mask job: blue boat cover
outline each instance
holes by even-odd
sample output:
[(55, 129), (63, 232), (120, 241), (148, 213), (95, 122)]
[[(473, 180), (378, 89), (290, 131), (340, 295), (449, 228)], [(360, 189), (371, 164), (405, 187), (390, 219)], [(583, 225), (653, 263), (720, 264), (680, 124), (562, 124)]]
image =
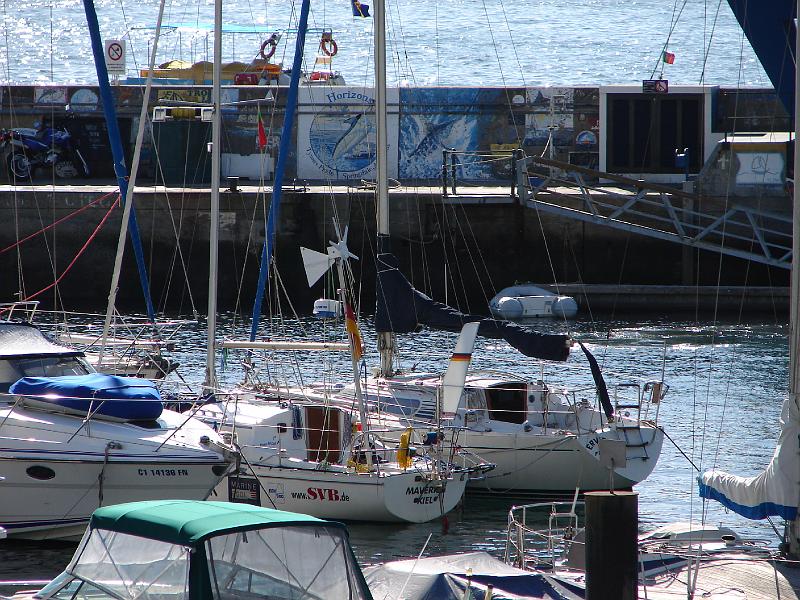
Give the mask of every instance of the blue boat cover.
[(559, 334), (541, 334), (516, 324), (464, 313), (442, 303), (437, 302), (415, 289), (399, 270), (396, 256), (387, 252), (381, 252), (377, 256), (378, 271), (375, 327), (378, 332), (408, 333), (416, 330), (423, 324), (435, 329), (459, 332), (465, 323), (480, 321), (478, 334), (485, 337), (505, 340), (518, 351), (527, 356), (546, 360), (565, 361), (569, 355), (569, 336)]
[(139, 378), (114, 376), (96, 373), (87, 375), (48, 377), (25, 377), (10, 385), (9, 392), (13, 394), (36, 397), (38, 401), (50, 403), (71, 410), (88, 413), (91, 409), (93, 414), (131, 421), (157, 419), (161, 414), (164, 406), (159, 392), (151, 381)]
[(468, 553), (407, 560), (394, 561), (364, 569), (364, 575), (374, 598), (395, 597), (399, 589), (403, 589), (403, 598), (410, 600), (461, 600), (465, 598), (483, 598), (487, 584), (494, 586), (492, 599), (503, 600), (539, 599), (546, 600), (579, 600), (585, 598), (585, 586), (579, 581), (534, 571), (524, 571), (505, 564), (484, 552)]

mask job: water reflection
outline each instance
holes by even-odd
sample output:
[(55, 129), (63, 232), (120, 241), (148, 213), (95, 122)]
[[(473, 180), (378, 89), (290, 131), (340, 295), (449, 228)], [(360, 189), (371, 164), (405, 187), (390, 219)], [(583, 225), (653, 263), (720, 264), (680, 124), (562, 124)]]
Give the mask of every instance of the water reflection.
[[(596, 321), (592, 324), (568, 323), (572, 336), (588, 341), (605, 371), (609, 384), (660, 378), (663, 369), (670, 391), (660, 408), (659, 420), (673, 441), (665, 441), (660, 461), (651, 476), (637, 487), (642, 531), (673, 521), (701, 520), (704, 506), (697, 496), (696, 471), (690, 460), (702, 471), (715, 465), (738, 475), (756, 475), (770, 460), (779, 431), (778, 416), (786, 392), (788, 351), (785, 325), (766, 322), (720, 325), (685, 322), (670, 323), (661, 318), (647, 321)], [(349, 533), (358, 558), (365, 565), (418, 554), (431, 533), (426, 555), (484, 549), (500, 557), (504, 548), (508, 509), (514, 501), (468, 497), (462, 510), (449, 516), (447, 534), (441, 522), (408, 526), (351, 524)], [(478, 339), (473, 369), (499, 369), (530, 377), (544, 377), (551, 385), (588, 386), (592, 380), (583, 357), (574, 352), (566, 364), (543, 363), (522, 357), (498, 341)], [(73, 551), (73, 545), (22, 544), (0, 541), (0, 579), (51, 578), (65, 566)], [(346, 356), (271, 355), (272, 362), (260, 369), (263, 378), (346, 381), (350, 367)], [(441, 370), (455, 340), (453, 333), (427, 332), (399, 337), (400, 359), (405, 368)], [(195, 386), (202, 381), (205, 368), (205, 329), (199, 325), (183, 330), (174, 356), (181, 364), (180, 375)], [(744, 535), (778, 541), (768, 522), (749, 522), (724, 511), (719, 504), (707, 504), (706, 522), (730, 526)], [(336, 329), (308, 318), (299, 321), (265, 322), (264, 335), (276, 336), (287, 327), (290, 335), (318, 339)], [(237, 384), (244, 376), (237, 356), (232, 352), (218, 368), (223, 385)], [(226, 337), (246, 337), (248, 327), (232, 314), (220, 316), (220, 329)], [(367, 345), (367, 365), (378, 364), (368, 320), (361, 326)], [(539, 331), (562, 332), (568, 327), (562, 322), (536, 322)]]

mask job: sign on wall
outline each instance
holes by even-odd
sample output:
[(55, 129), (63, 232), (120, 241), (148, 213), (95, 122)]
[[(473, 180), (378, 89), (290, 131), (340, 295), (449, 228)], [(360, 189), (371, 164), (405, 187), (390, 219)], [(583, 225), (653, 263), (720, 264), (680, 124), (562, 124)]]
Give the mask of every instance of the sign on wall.
[(124, 75), (126, 71), (125, 59), (126, 55), (125, 48), (125, 40), (106, 40), (105, 45), (105, 60), (107, 71), (109, 75)]
[[(297, 169), (299, 178), (314, 179), (348, 180), (371, 179), (375, 177), (377, 147), (376, 142), (375, 109), (374, 91), (370, 88), (360, 88), (319, 86), (301, 89), (299, 107), (297, 149)], [(399, 122), (398, 111), (399, 95), (397, 89), (388, 89), (387, 96), (388, 177), (397, 177), (397, 139)]]

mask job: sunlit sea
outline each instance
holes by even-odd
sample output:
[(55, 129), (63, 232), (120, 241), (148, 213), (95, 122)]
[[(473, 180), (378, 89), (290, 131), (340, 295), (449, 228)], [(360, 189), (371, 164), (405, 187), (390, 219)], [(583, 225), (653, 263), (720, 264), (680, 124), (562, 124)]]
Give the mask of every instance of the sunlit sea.
[[(570, 322), (538, 321), (532, 325), (540, 331), (568, 332), (588, 345), (600, 362), (609, 385), (658, 379), (663, 375), (670, 388), (658, 418), (674, 444), (667, 440), (653, 474), (636, 488), (639, 494), (640, 530), (645, 531), (670, 522), (691, 520), (730, 526), (741, 534), (777, 544), (777, 536), (768, 522), (751, 522), (726, 512), (716, 503), (704, 505), (697, 496), (696, 472), (716, 466), (743, 476), (755, 475), (769, 463), (779, 431), (778, 418), (787, 387), (788, 327), (784, 322), (763, 319), (737, 322), (696, 322), (674, 317), (644, 317), (640, 318)], [(449, 530), (445, 532), (441, 522), (410, 526), (349, 524), (351, 541), (362, 566), (418, 554), (431, 534), (425, 555), (481, 550), (503, 557), (508, 511), (514, 500), (467, 498), (462, 509), (449, 515)], [(573, 352), (566, 364), (545, 363), (521, 357), (504, 343), (479, 338), (471, 369), (499, 369), (536, 378), (542, 377), (552, 386), (587, 386), (592, 382), (583, 354)], [(0, 579), (47, 579), (59, 573), (72, 555), (75, 545), (8, 542), (0, 542)], [(442, 370), (455, 340), (454, 334), (427, 331), (400, 337), (401, 361), (405, 368)], [(327, 377), (343, 381), (349, 368), (342, 358), (281, 360), (273, 360), (268, 367), (270, 376), (290, 380), (301, 374), (306, 380)], [(204, 373), (206, 334), (203, 325), (193, 324), (182, 329), (174, 356), (181, 364), (180, 373), (188, 382), (201, 383)], [(282, 322), (279, 330), (312, 338), (324, 335), (322, 323), (309, 318)], [(243, 378), (237, 355), (231, 353), (217, 363), (222, 386), (231, 386)], [(246, 336), (247, 324), (228, 313), (220, 317), (219, 330), (226, 337)], [(369, 364), (375, 364), (377, 358), (368, 320), (363, 324)], [(265, 324), (264, 333), (277, 333), (277, 322)], [(260, 373), (267, 376), (266, 365)]]
[[(390, 85), (559, 86), (638, 84), (661, 73), (674, 84), (772, 87), (726, 2), (665, 2), (658, 0), (444, 0), (429, 1), (387, 0), (388, 77)], [(82, 0), (4, 0), (0, 8), (0, 77), (4, 82), (89, 83), (96, 81)], [(311, 0), (310, 25), (304, 56), (306, 70), (312, 67), (322, 29), (331, 29), (339, 50), (333, 64), (351, 85), (369, 85), (372, 80), (372, 19), (352, 18), (348, 0)], [(251, 61), (271, 31), (285, 32), (274, 59), (289, 67), (294, 51), (294, 34), (300, 2), (288, 0), (223, 0), (223, 25), (260, 27), (263, 33), (223, 35), (223, 60)], [(127, 40), (126, 73), (131, 76), (148, 65), (160, 0), (95, 0), (103, 39)], [(159, 39), (156, 65), (176, 59), (192, 62), (213, 59), (209, 27), (213, 20), (213, 0), (165, 0), (163, 25), (181, 26), (165, 32)], [(665, 48), (675, 55), (675, 63), (667, 66), (660, 59)]]

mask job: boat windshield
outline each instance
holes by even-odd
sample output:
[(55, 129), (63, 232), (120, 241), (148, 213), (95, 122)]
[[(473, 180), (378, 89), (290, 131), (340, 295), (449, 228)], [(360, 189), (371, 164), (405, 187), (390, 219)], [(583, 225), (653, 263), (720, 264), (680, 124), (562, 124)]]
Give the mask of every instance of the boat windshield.
[(218, 600), (246, 599), (273, 600), (294, 598), (306, 600), (321, 599), (362, 600), (370, 598), (357, 574), (358, 568), (353, 558), (344, 532), (338, 528), (321, 526), (285, 526), (220, 535), (207, 541), (207, 551), (213, 599)]
[(19, 379), (25, 377), (52, 377), (90, 374), (95, 371), (85, 360), (77, 356), (45, 356), (43, 357), (17, 358), (4, 361), (0, 361), (0, 393), (7, 393), (10, 386)]
[(65, 574), (73, 577), (64, 585), (54, 586), (58, 578), (38, 594), (37, 598), (56, 598), (60, 600), (95, 598), (105, 598), (151, 600), (184, 600), (189, 598), (189, 549), (183, 546), (126, 534), (93, 528), (84, 538)]

